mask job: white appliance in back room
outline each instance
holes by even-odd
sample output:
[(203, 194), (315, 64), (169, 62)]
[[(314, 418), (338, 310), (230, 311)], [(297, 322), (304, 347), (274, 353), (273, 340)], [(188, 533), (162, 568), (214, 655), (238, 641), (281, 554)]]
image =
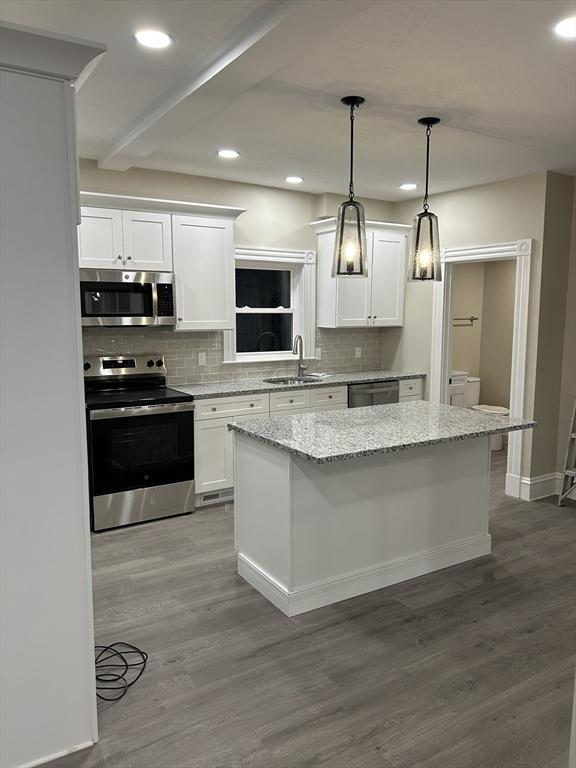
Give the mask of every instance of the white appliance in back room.
[[(469, 407), (482, 412), (503, 415), (509, 414), (509, 409), (501, 406), (484, 404), (480, 404), (480, 393), (481, 377), (469, 376), (467, 371), (451, 371), (449, 375), (449, 401), (450, 405), (462, 407)], [(492, 435), (490, 439), (490, 449), (495, 452), (503, 449), (503, 435)]]

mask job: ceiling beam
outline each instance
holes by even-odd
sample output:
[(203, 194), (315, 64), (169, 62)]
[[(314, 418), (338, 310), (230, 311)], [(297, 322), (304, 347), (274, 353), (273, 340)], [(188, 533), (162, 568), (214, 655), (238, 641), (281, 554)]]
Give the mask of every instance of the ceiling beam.
[(157, 150), (186, 133), (253, 87), (310, 50), (317, 40), (362, 11), (377, 0), (358, 0), (328, 4), (323, 0), (267, 0), (195, 63), (184, 78), (174, 84), (148, 105), (110, 145), (98, 159), (98, 168), (114, 170), (126, 170), (135, 165), (141, 165), (145, 159)]

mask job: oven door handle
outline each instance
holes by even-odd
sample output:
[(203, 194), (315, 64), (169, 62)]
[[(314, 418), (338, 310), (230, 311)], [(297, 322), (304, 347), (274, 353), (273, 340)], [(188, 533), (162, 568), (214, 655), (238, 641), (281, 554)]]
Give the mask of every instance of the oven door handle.
[(184, 403), (164, 404), (157, 404), (138, 406), (132, 406), (93, 410), (89, 412), (90, 421), (110, 419), (160, 415), (171, 413), (192, 412), (195, 408), (194, 404), (189, 402)]

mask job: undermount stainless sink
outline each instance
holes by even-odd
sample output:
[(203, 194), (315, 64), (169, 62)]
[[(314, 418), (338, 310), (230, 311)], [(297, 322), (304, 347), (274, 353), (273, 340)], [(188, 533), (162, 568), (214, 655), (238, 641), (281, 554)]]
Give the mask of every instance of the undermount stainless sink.
[(300, 377), (294, 376), (290, 376), (288, 377), (280, 377), (266, 378), (262, 380), (266, 383), (277, 384), (289, 384), (310, 383), (320, 380), (316, 377), (312, 376), (304, 376)]

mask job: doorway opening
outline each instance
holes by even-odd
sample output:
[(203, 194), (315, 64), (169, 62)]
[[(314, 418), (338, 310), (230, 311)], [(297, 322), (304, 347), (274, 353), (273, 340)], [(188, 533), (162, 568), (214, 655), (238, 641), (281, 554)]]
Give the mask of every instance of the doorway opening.
[[(510, 242), (445, 250), (443, 254), (443, 281), (434, 285), (432, 324), (432, 345), (430, 379), (430, 401), (440, 403), (449, 403), (451, 398), (451, 377), (454, 340), (453, 317), (464, 317), (457, 323), (470, 323), (472, 327), (480, 321), (480, 316), (471, 311), (462, 315), (454, 313), (454, 287), (456, 271), (461, 265), (515, 262), (513, 313), (508, 405), (512, 417), (524, 418), (524, 398), (529, 297), (530, 267), (533, 240), (524, 239)], [(519, 431), (509, 434), (506, 467), (505, 494), (520, 499), (522, 449), (523, 433)], [(497, 396), (495, 389), (488, 389), (491, 398)], [(482, 393), (482, 384), (480, 380), (480, 400)], [(482, 342), (480, 335), (480, 356)], [(503, 397), (501, 388), (499, 397)], [(470, 319), (478, 316), (478, 320)]]

